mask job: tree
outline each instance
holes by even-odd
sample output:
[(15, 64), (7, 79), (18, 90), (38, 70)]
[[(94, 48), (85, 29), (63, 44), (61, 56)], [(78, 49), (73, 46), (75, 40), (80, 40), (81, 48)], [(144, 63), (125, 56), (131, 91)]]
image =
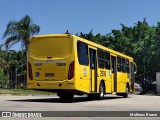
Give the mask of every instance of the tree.
[(7, 88), (9, 84), (9, 80), (8, 82), (9, 78), (8, 75), (5, 74), (3, 69), (0, 69), (0, 87), (3, 88)]
[(30, 16), (27, 15), (25, 16), (20, 20), (18, 21), (13, 20), (9, 22), (8, 23), (5, 31), (3, 35), (3, 39), (4, 38), (8, 37), (7, 38), (5, 41), (5, 44), (4, 44), (7, 49), (8, 49), (15, 44), (19, 42), (21, 42), (21, 46), (25, 51), (27, 50), (27, 46), (29, 38), (35, 34), (38, 34), (40, 30), (40, 26), (39, 26), (35, 24), (34, 25)]
[(3, 45), (1, 43), (0, 48), (0, 87), (4, 88), (2, 87), (8, 87), (9, 80), (8, 82), (9, 79), (8, 78), (8, 73), (9, 65), (6, 61), (5, 58), (6, 52), (2, 50)]
[[(6, 73), (9, 77), (9, 84), (10, 88), (16, 88), (14, 87), (21, 84), (21, 83), (25, 84), (26, 82), (26, 63), (24, 62), (25, 60), (25, 56), (24, 58), (25, 54), (24, 56), (25, 52), (23, 51), (18, 51), (10, 50), (8, 51), (4, 51), (5, 53), (3, 57), (8, 64), (9, 66), (7, 71), (3, 68), (5, 75)], [(18, 74), (20, 75), (16, 77), (16, 74)]]
[[(9, 22), (8, 23), (5, 31), (3, 35), (3, 38), (6, 38), (4, 45), (5, 45), (6, 49), (8, 49), (14, 45), (15, 44), (19, 42), (21, 42), (21, 48), (23, 49), (25, 53), (23, 57), (21, 58), (26, 58), (26, 54), (28, 45), (28, 42), (29, 38), (35, 34), (38, 34), (40, 30), (40, 26), (35, 24), (34, 25), (30, 16), (27, 15), (22, 18), (22, 19), (18, 21), (12, 20)], [(14, 59), (10, 60), (10, 58), (8, 62), (10, 65), (11, 71), (15, 71), (16, 70), (20, 68), (18, 67), (17, 67), (20, 62), (18, 62), (17, 59)], [(25, 65), (25, 67), (24, 69), (26, 69), (26, 64), (27, 62), (26, 60), (28, 59), (23, 59), (23, 61), (21, 61), (21, 63), (26, 63), (22, 65), (21, 64), (21, 68), (22, 70)], [(13, 53), (14, 57), (16, 54)], [(8, 54), (10, 54), (9, 52)]]

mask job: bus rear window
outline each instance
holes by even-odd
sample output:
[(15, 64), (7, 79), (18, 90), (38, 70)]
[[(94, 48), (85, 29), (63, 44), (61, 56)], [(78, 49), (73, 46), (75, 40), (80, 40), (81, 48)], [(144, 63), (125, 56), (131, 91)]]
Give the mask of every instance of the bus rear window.
[(67, 38), (63, 37), (62, 38), (60, 37), (49, 37), (47, 38), (38, 38), (32, 39), (29, 47), (31, 56), (41, 58), (41, 57), (44, 58), (49, 57), (53, 57), (60, 58), (68, 56), (68, 55), (71, 51), (70, 43), (70, 39), (66, 37)]

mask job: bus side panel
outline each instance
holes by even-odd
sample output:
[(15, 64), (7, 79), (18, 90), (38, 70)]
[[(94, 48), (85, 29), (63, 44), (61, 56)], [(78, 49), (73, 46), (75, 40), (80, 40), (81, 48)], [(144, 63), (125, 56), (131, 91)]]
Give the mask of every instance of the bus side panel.
[(104, 80), (105, 82), (105, 93), (111, 93), (112, 85), (111, 75), (111, 71), (110, 70), (98, 68), (98, 85), (97, 83), (98, 93), (99, 91), (99, 87), (101, 80)]
[(76, 89), (84, 92), (89, 93), (90, 91), (90, 72), (89, 74), (90, 71), (89, 66), (78, 65), (77, 63), (76, 69), (77, 67), (76, 73), (77, 77), (75, 78), (76, 80)]
[(111, 70), (106, 70), (106, 93), (111, 93), (112, 91), (112, 83), (111, 74)]
[(78, 56), (77, 51), (77, 41), (78, 41), (77, 37), (74, 37), (74, 47), (75, 63), (75, 87), (76, 85), (75, 89), (81, 91), (86, 92), (84, 93), (89, 93), (90, 91), (90, 68), (88, 64), (88, 66), (82, 65), (79, 64)]
[(128, 80), (127, 75), (128, 74), (124, 73), (118, 72), (117, 75), (117, 85), (118, 83), (117, 88), (117, 92), (124, 93), (126, 90), (126, 84)]

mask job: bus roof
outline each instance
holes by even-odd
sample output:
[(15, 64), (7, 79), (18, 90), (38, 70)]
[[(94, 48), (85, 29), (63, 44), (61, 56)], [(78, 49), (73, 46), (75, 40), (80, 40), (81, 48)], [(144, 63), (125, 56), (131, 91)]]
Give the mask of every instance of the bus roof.
[(133, 60), (133, 58), (131, 57), (116, 51), (108, 48), (102, 45), (100, 45), (96, 43), (90, 41), (86, 39), (79, 37), (75, 35), (67, 34), (46, 34), (44, 35), (40, 35), (31, 37), (31, 39), (34, 38), (39, 38), (54, 37), (77, 37), (78, 39), (79, 40), (80, 40), (95, 47), (97, 47), (101, 49), (105, 50), (113, 54), (123, 57), (127, 58), (131, 60)]
[(75, 35), (65, 34), (46, 34), (44, 35), (40, 35), (31, 37), (31, 40), (33, 38), (37, 38), (50, 37), (64, 37), (73, 36)]

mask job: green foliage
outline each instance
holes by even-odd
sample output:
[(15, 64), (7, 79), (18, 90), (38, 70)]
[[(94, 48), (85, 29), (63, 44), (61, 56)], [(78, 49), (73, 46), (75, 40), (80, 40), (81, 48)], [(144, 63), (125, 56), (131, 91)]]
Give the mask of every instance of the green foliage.
[(8, 88), (9, 82), (9, 77), (4, 73), (3, 69), (0, 69), (0, 87), (4, 88)]
[[(24, 51), (1, 51), (0, 54), (0, 65), (2, 72), (0, 73), (1, 75), (0, 82), (1, 80), (0, 84), (2, 84), (3, 82), (3, 86), (0, 87), (4, 87), (4, 83), (5, 84), (8, 84), (6, 85), (11, 88), (13, 88), (15, 85), (16, 75), (16, 71), (15, 73), (16, 69), (18, 73), (19, 74), (21, 75), (20, 79), (23, 79), (19, 81), (17, 81), (18, 86), (19, 85), (23, 82), (25, 82), (26, 78), (25, 79), (26, 73), (26, 66), (25, 62), (26, 60), (24, 56)], [(7, 78), (8, 79), (7, 83), (6, 83), (5, 83)], [(23, 85), (22, 87), (24, 87)]]

